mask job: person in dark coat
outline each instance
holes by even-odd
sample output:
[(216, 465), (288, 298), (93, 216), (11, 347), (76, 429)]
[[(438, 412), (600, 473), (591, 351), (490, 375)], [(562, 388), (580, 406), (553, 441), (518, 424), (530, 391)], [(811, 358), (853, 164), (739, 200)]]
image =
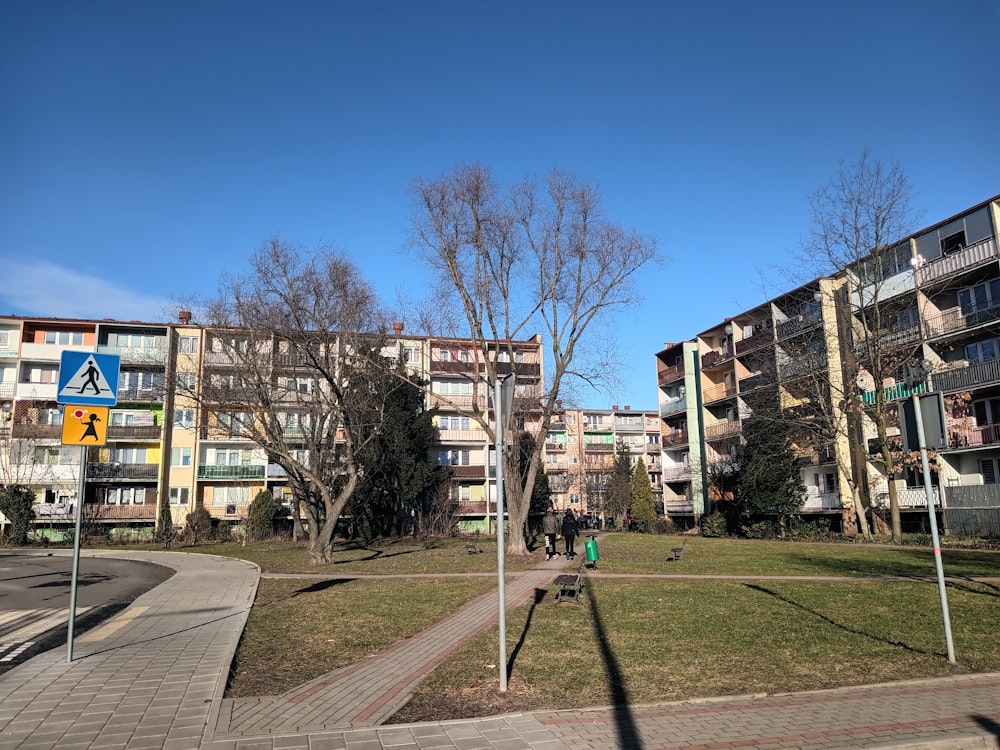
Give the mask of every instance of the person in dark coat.
[(549, 504), (546, 512), (542, 520), (542, 530), (545, 537), (546, 557), (547, 560), (559, 554), (556, 549), (556, 539), (560, 529), (559, 521), (554, 512), (553, 504)]
[(562, 532), (564, 539), (566, 557), (570, 559), (575, 558), (574, 541), (579, 532), (579, 523), (572, 510), (567, 508), (562, 523)]

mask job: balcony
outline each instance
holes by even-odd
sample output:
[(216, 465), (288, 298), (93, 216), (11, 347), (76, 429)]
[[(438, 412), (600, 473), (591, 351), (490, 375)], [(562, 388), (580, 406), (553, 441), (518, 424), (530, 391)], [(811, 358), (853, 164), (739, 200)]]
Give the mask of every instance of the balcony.
[(117, 397), (118, 402), (152, 402), (157, 403), (163, 401), (163, 387), (145, 387), (129, 386), (118, 388)]
[[(896, 489), (900, 509), (927, 509), (926, 491), (923, 487), (915, 488), (908, 487)], [(889, 509), (889, 494), (886, 488), (873, 494), (873, 507)], [(941, 507), (940, 488), (935, 486), (932, 490), (932, 501), (935, 507)]]
[(978, 426), (952, 425), (948, 429), (949, 443), (950, 448), (980, 447), (1000, 444), (1000, 424), (995, 423)]
[(685, 372), (684, 364), (678, 364), (658, 370), (658, 386), (663, 386), (670, 383), (684, 378)]
[(11, 429), (13, 438), (18, 439), (61, 439), (62, 433), (62, 425), (58, 425), (18, 423), (14, 423)]
[(566, 443), (553, 441), (547, 441), (544, 443), (544, 447), (547, 452), (564, 452), (567, 448)]
[(266, 466), (262, 465), (210, 465), (198, 464), (197, 479), (202, 480), (253, 480), (264, 479)]
[(168, 351), (164, 341), (163, 345), (152, 347), (132, 347), (98, 346), (97, 351), (103, 354), (117, 355), (122, 363), (143, 364), (165, 364), (168, 357)]
[(825, 493), (811, 493), (807, 494), (806, 500), (801, 509), (806, 512), (815, 512), (831, 510), (838, 510), (842, 507), (839, 493), (835, 492), (829, 492)]
[(693, 513), (693, 502), (690, 500), (667, 500), (665, 499), (663, 503), (664, 509), (664, 513), (669, 516), (672, 515), (683, 515)]
[(496, 367), (498, 376), (503, 376), (513, 371), (518, 379), (537, 380), (541, 377), (541, 369), (540, 365), (536, 363), (520, 362), (511, 363), (507, 362), (497, 362)]
[(445, 410), (471, 410), (476, 403), (480, 409), (485, 409), (485, 398), (482, 396), (475, 396), (471, 394), (446, 394), (432, 393), (430, 396), (430, 407)]
[(692, 477), (692, 471), (689, 465), (680, 467), (664, 468), (662, 472), (662, 482), (675, 481), (689, 481)]
[(459, 501), (455, 507), (454, 514), (460, 516), (485, 516), (487, 512), (487, 501)]
[(148, 425), (142, 426), (133, 425), (123, 426), (118, 426), (112, 425), (108, 427), (107, 438), (110, 440), (147, 440), (145, 441), (159, 440), (161, 433), (161, 427)]
[(641, 422), (637, 423), (631, 423), (621, 419), (616, 419), (614, 423), (614, 432), (627, 432), (631, 433), (638, 432), (643, 432), (644, 426)]
[(154, 520), (157, 515), (157, 506), (154, 502), (138, 504), (121, 505), (86, 502), (83, 507), (83, 516), (88, 522), (113, 523), (121, 521), (142, 520)]
[(599, 443), (585, 443), (584, 446), (586, 452), (613, 452), (616, 446), (612, 443), (597, 442)]
[(721, 384), (707, 388), (703, 390), (703, 403), (707, 404), (713, 402), (736, 396), (736, 386), (732, 384)]
[(759, 348), (772, 344), (774, 341), (774, 331), (771, 329), (766, 329), (736, 342), (735, 347), (736, 354), (740, 355)]
[[(449, 465), (450, 475), (455, 479), (463, 479), (484, 480), (486, 477), (486, 467), (482, 465)], [(493, 468), (491, 465), (491, 477)]]
[(812, 328), (818, 325), (822, 319), (820, 313), (813, 313), (809, 314), (801, 314), (793, 316), (777, 324), (776, 329), (777, 339), (785, 339)]
[(732, 359), (734, 355), (731, 345), (714, 350), (708, 352), (701, 357), (701, 364), (703, 370), (726, 362)]
[(773, 374), (756, 373), (739, 381), (739, 388), (740, 392), (746, 393), (766, 386), (775, 384)]
[(987, 264), (996, 260), (998, 256), (996, 245), (992, 237), (968, 247), (956, 253), (930, 261), (919, 269), (921, 287), (937, 280)]
[(732, 420), (730, 421), (725, 421), (710, 425), (705, 426), (705, 436), (707, 440), (717, 440), (731, 437), (740, 433), (740, 424), (738, 420)]
[(689, 433), (685, 428), (668, 432), (661, 433), (661, 439), (663, 446), (687, 445), (689, 441)]
[(932, 390), (946, 392), (944, 393), (964, 390), (972, 390), (985, 386), (1000, 383), (1000, 358), (984, 362), (972, 363), (969, 365), (931, 374), (931, 380)]
[(928, 317), (924, 322), (924, 329), (928, 338), (932, 339), (947, 336), (954, 333), (960, 333), (973, 328), (1000, 320), (1000, 305), (964, 312), (959, 308), (953, 308), (933, 317)]
[(50, 383), (30, 382), (20, 382), (16, 385), (15, 396), (19, 399), (57, 401), (58, 384), (55, 382)]
[[(927, 383), (923, 381), (915, 384), (909, 383), (902, 383), (884, 388), (885, 401), (893, 401), (903, 399), (911, 396), (915, 394), (921, 394), (927, 391)], [(862, 401), (867, 404), (876, 404), (876, 390), (867, 391), (862, 394)]]
[(685, 411), (687, 407), (686, 396), (676, 399), (659, 404), (659, 414), (661, 418), (665, 417)]
[(22, 360), (43, 361), (60, 362), (63, 351), (93, 352), (93, 346), (83, 345), (71, 345), (36, 343), (22, 343), (21, 348), (20, 356)]
[(12, 399), (14, 396), (16, 388), (16, 384), (12, 383), (0, 383), (0, 399)]
[(827, 365), (827, 358), (825, 353), (820, 353), (794, 359), (789, 359), (779, 364), (778, 369), (779, 378), (783, 380), (800, 378), (814, 372), (818, 372), (826, 369)]
[(442, 429), (437, 429), (437, 436), (438, 442), (445, 443), (466, 443), (481, 444), (485, 442), (487, 438), (486, 431), (479, 429), (460, 430)]
[(134, 464), (114, 462), (108, 463), (87, 463), (87, 479), (114, 480), (124, 479), (133, 480), (137, 479), (144, 480), (154, 480), (158, 479), (159, 464)]

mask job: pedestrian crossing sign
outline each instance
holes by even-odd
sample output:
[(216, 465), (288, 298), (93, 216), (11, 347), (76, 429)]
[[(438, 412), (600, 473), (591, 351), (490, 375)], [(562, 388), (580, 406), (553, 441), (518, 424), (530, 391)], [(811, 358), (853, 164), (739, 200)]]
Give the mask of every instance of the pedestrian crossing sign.
[(57, 403), (62, 404), (92, 406), (114, 406), (117, 402), (117, 395), (120, 364), (120, 356), (67, 350), (62, 352), (57, 393)]
[(62, 435), (62, 445), (87, 445), (102, 446), (106, 444), (109, 408), (100, 406), (68, 406), (64, 408)]

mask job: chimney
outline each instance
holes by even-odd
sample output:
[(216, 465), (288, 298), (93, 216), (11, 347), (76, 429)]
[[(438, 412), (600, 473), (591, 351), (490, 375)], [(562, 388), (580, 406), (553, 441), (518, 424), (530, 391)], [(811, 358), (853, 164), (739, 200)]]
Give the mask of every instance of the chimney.
[(625, 411), (630, 411), (631, 409), (630, 405), (626, 404), (624, 407)]
[(617, 411), (618, 409), (618, 404), (613, 404), (611, 409)]
[(396, 336), (398, 337), (401, 335), (405, 325), (401, 322), (394, 322), (392, 327)]
[(184, 325), (189, 325), (191, 321), (192, 317), (191, 311), (187, 310), (181, 310), (178, 315), (180, 323)]

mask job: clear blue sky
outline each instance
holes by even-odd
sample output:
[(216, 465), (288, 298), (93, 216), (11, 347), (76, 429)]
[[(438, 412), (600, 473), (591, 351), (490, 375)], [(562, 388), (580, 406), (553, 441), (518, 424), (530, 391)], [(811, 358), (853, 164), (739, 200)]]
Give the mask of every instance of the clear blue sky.
[(911, 179), (928, 225), (1000, 192), (1000, 98), (997, 81), (999, 0), (841, 0), (831, 2), (721, 0), (716, 2), (370, 1), (0, 0), (0, 314), (170, 320), (181, 297), (213, 292), (223, 271), (240, 271), (251, 251), (271, 234), (310, 246), (329, 241), (347, 252), (384, 295), (420, 296), (426, 276), (401, 252), (411, 211), (408, 189), (415, 176), (438, 176), (460, 163), (483, 162), (505, 180), (558, 167), (598, 184), (609, 215), (658, 239), (669, 261), (641, 279), (644, 298), (621, 323), (627, 385), (619, 393), (595, 393), (586, 406), (656, 407), (654, 353), (788, 288), (770, 269), (787, 263), (809, 228), (808, 196), (866, 147), (883, 162), (899, 162)]

